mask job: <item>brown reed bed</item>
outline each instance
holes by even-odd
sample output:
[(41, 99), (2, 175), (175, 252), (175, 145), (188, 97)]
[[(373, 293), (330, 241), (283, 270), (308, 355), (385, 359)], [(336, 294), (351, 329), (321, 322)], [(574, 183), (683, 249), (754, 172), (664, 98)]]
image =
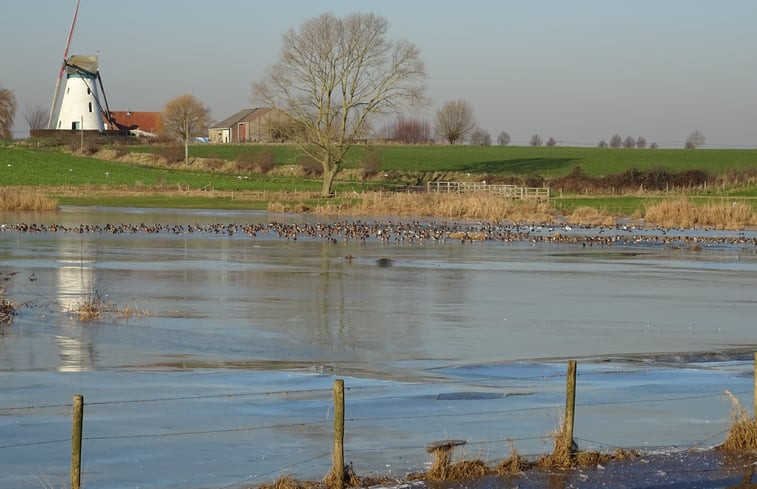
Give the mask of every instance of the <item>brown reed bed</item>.
[(464, 219), (478, 219), (494, 221), (531, 222), (549, 223), (554, 221), (554, 217), (557, 213), (550, 203), (536, 200), (516, 200), (488, 194), (391, 193), (381, 192), (367, 192), (347, 201), (330, 202), (317, 206), (312, 210), (316, 213), (325, 215), (434, 217)]
[(46, 196), (40, 192), (35, 192), (11, 190), (2, 190), (0, 193), (0, 210), (19, 211), (53, 211), (58, 210), (58, 205), (57, 201)]
[(575, 225), (598, 226), (613, 226), (617, 223), (615, 217), (607, 215), (606, 211), (587, 206), (579, 206), (570, 215), (566, 216), (566, 221)]
[(725, 392), (732, 406), (731, 413), (731, 424), (724, 443), (718, 447), (720, 450), (730, 452), (753, 452), (757, 451), (757, 418), (751, 417), (735, 396), (730, 391), (726, 390)]
[(757, 216), (750, 205), (736, 201), (723, 201), (715, 203), (709, 202), (702, 204), (698, 204), (687, 198), (681, 198), (662, 201), (646, 207), (644, 218), (646, 223), (666, 227), (682, 227), (686, 228), (707, 227), (721, 229), (737, 230), (757, 225)]

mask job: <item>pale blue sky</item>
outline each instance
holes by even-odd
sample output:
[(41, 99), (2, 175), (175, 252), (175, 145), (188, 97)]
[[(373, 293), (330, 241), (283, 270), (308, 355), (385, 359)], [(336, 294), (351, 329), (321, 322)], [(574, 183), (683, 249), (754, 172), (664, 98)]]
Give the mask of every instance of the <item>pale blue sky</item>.
[[(474, 105), (479, 124), (495, 137), (502, 129), (510, 133), (514, 143), (525, 144), (534, 133), (566, 143), (592, 145), (617, 133), (623, 136), (642, 136), (663, 146), (680, 146), (694, 128), (704, 133), (708, 147), (757, 147), (757, 0), (638, 0), (633, 2), (606, 0), (456, 0), (313, 1), (297, 0), (210, 2), (206, 0), (82, 0), (70, 54), (100, 54), (100, 68), (111, 110), (161, 110), (165, 102), (182, 93), (193, 93), (209, 107), (216, 121), (252, 104), (250, 87), (278, 57), (282, 33), (321, 13), (374, 12), (389, 19), (391, 37), (408, 39), (419, 47), (428, 72), (428, 94), (432, 102), (420, 115), (431, 122), (435, 111), (444, 101), (462, 98)], [(15, 130), (26, 132), (25, 109), (35, 105), (49, 106), (76, 0), (1, 0), (0, 37), (3, 59), (0, 70), (0, 85), (15, 91), (19, 105)]]

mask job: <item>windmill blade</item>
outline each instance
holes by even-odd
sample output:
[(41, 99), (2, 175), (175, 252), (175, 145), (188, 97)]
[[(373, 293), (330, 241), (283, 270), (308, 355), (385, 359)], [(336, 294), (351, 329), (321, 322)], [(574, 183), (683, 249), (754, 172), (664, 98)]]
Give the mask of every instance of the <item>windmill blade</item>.
[[(101, 76), (99, 70), (97, 73), (97, 78), (99, 82), (100, 88), (105, 104), (106, 120), (107, 118), (108, 123), (112, 123), (112, 118), (107, 99), (103, 85)], [(98, 103), (99, 105), (99, 100)]]
[(48, 129), (51, 129), (52, 121), (56, 104), (59, 94), (60, 84), (66, 65), (70, 46), (79, 9), (80, 0), (77, 1), (73, 18), (67, 38), (63, 59), (57, 80), (50, 111), (49, 112)]

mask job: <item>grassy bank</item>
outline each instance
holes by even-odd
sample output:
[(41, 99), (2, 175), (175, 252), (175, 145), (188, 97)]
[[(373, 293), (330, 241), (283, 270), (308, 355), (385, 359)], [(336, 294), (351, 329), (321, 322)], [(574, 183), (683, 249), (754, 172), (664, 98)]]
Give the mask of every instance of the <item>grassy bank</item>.
[[(434, 146), (384, 146), (379, 148), (383, 170), (373, 179), (365, 180), (359, 171), (347, 169), (339, 175), (336, 187), (337, 198), (326, 202), (317, 195), (322, 181), (316, 176), (309, 176), (297, 165), (284, 166), (298, 159), (293, 146), (281, 145), (262, 146), (205, 144), (192, 146), (191, 154), (207, 157), (193, 160), (189, 168), (182, 163), (168, 163), (151, 152), (161, 153), (157, 146), (120, 146), (95, 154), (101, 158), (74, 155), (57, 148), (36, 148), (28, 146), (0, 146), (0, 181), (3, 187), (49, 196), (58, 204), (114, 206), (231, 209), (266, 209), (278, 211), (301, 211), (318, 209), (321, 213), (364, 215), (443, 215), (447, 217), (502, 219), (507, 215), (513, 219), (543, 221), (547, 214), (560, 215), (578, 222), (606, 223), (619, 216), (644, 217), (650, 208), (664, 201), (689, 200), (694, 207), (686, 210), (687, 214), (704, 212), (706, 203), (725, 208), (739, 206), (741, 217), (729, 220), (748, 223), (757, 206), (757, 187), (750, 178), (757, 173), (757, 150), (635, 150), (627, 149)], [(550, 181), (568, 188), (585, 185), (581, 192), (553, 188), (553, 196), (548, 206), (531, 209), (521, 204), (515, 211), (511, 204), (478, 199), (445, 197), (441, 202), (429, 202), (429, 198), (389, 197), (390, 193), (373, 193), (374, 189), (399, 189), (433, 179), (487, 179), (495, 169), (502, 175), (545, 173), (560, 174)], [(635, 164), (639, 167), (664, 165), (697, 176), (705, 168), (719, 177), (717, 186), (712, 176), (701, 185), (673, 191), (641, 191), (650, 179), (672, 175), (668, 172), (629, 173), (628, 168)], [(614, 181), (635, 176), (641, 178), (642, 184), (614, 195), (595, 189)], [(239, 162), (250, 161), (251, 154), (271, 151), (275, 166), (264, 173)], [(358, 147), (351, 154), (350, 166), (358, 165), (367, 148)], [(736, 172), (746, 177), (746, 183), (727, 184), (727, 174)], [(590, 176), (605, 171), (617, 176), (614, 180)], [(725, 211), (707, 211), (714, 215), (728, 215)]]
[[(734, 150), (714, 149), (683, 150), (679, 149), (618, 149), (571, 147), (474, 146), (421, 145), (413, 146), (389, 145), (378, 145), (368, 149), (362, 146), (354, 147), (348, 155), (345, 168), (359, 168), (368, 151), (376, 151), (380, 156), (382, 169), (387, 171), (458, 172), (524, 175), (536, 173), (546, 177), (566, 176), (575, 166), (580, 166), (590, 177), (622, 172), (630, 168), (646, 169), (663, 167), (675, 172), (693, 169), (699, 169), (718, 174), (748, 168), (757, 168), (757, 149)], [(299, 152), (291, 145), (227, 145), (205, 144), (192, 146), (191, 153), (198, 157), (231, 160), (242, 158), (250, 152), (269, 150), (274, 154), (276, 163), (281, 165), (298, 163)], [(133, 146), (126, 149), (135, 152), (152, 152), (156, 149), (151, 146)]]

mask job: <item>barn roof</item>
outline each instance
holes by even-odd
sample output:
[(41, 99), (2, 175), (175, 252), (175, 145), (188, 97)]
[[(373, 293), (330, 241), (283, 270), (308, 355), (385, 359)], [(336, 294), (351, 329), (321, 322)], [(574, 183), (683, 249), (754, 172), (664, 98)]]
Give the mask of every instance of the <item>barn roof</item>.
[(221, 129), (230, 128), (239, 123), (246, 120), (249, 121), (257, 119), (270, 111), (270, 108), (265, 107), (263, 108), (254, 108), (244, 109), (213, 125), (210, 129)]
[(111, 116), (116, 126), (121, 130), (128, 130), (141, 129), (139, 130), (155, 133), (160, 132), (163, 128), (163, 124), (161, 112), (115, 111), (111, 111)]

